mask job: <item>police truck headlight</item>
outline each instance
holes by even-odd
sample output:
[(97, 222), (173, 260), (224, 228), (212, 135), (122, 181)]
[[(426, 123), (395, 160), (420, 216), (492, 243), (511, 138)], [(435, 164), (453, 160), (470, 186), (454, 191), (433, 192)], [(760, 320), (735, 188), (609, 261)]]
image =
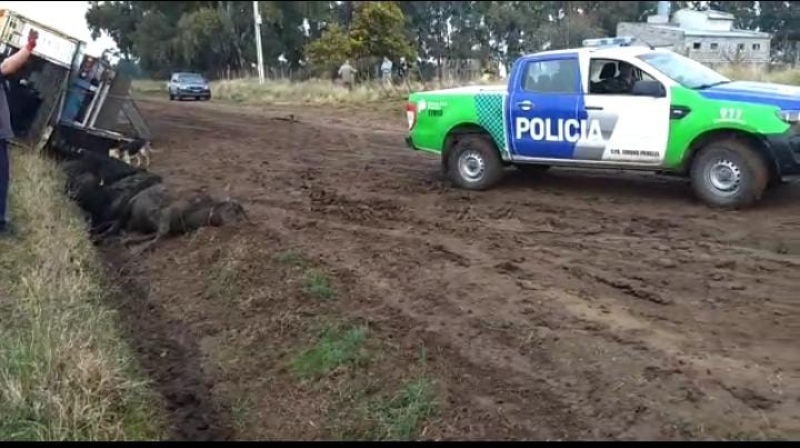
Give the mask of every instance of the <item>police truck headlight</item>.
[(794, 124), (800, 122), (800, 110), (781, 110), (776, 113), (780, 119), (790, 124)]

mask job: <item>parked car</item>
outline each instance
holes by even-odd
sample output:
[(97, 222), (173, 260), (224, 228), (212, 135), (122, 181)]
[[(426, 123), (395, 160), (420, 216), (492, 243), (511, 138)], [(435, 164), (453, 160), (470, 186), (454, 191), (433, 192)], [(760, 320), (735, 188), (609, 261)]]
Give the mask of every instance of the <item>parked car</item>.
[(211, 98), (211, 91), (209, 83), (202, 75), (196, 73), (186, 72), (176, 72), (171, 75), (168, 84), (169, 100), (189, 98), (208, 100)]

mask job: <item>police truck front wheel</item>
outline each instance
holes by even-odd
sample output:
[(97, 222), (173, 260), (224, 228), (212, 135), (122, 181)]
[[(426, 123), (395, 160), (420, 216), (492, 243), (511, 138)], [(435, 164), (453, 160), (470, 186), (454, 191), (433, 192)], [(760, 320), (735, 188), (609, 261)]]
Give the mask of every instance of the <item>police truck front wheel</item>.
[(714, 207), (732, 209), (747, 207), (760, 199), (769, 181), (769, 170), (764, 160), (755, 148), (744, 142), (736, 140), (725, 140), (712, 143), (702, 149), (693, 161), (690, 172), (692, 187), (696, 195), (707, 204)]
[(450, 180), (456, 187), (471, 190), (485, 190), (491, 188), (501, 180), (503, 173), (503, 164), (498, 152), (488, 136), (480, 135), (468, 135), (459, 139), (449, 152), (447, 167), (447, 173)]

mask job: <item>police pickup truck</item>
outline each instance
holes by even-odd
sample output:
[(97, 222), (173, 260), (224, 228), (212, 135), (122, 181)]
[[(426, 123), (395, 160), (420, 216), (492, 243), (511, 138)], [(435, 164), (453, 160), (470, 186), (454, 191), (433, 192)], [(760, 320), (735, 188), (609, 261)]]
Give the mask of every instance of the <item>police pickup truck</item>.
[(800, 172), (800, 88), (768, 83), (732, 81), (704, 65), (669, 50), (637, 45), (632, 37), (585, 40), (582, 48), (542, 52), (518, 58), (512, 69), (507, 86), (478, 86), (414, 93), (409, 96), (407, 111), (409, 134), (405, 141), (411, 148), (439, 154), (445, 174), (456, 187), (482, 191), (495, 185), (502, 178), (505, 166), (512, 165), (523, 171), (540, 172), (552, 166), (643, 170), (689, 176), (695, 195), (711, 207), (742, 208), (760, 199), (766, 188)]

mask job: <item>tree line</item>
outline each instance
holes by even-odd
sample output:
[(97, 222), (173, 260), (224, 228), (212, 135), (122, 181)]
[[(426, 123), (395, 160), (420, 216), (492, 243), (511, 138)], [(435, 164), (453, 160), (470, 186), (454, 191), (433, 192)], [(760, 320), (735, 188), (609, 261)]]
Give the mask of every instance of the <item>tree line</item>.
[[(498, 62), (508, 63), (522, 53), (578, 46), (584, 38), (614, 36), (619, 21), (642, 21), (657, 10), (657, 1), (261, 1), (259, 5), (262, 18), (261, 30), (265, 65), (281, 65), (317, 76), (330, 74), (347, 58), (369, 68), (385, 56), (396, 60), (403, 56), (412, 61), (434, 61), (439, 68), (442, 61), (478, 60), (483, 67), (496, 67)], [(257, 59), (256, 54), (253, 2), (247, 1), (91, 1), (86, 18), (95, 39), (104, 31), (114, 40), (124, 61), (137, 61), (138, 66), (154, 78), (162, 78), (172, 70), (195, 70), (215, 79), (251, 70)], [(672, 1), (672, 11), (686, 7), (700, 9), (707, 7), (736, 14), (736, 27), (773, 33), (773, 48), (785, 57), (795, 59), (800, 36), (800, 1)]]

